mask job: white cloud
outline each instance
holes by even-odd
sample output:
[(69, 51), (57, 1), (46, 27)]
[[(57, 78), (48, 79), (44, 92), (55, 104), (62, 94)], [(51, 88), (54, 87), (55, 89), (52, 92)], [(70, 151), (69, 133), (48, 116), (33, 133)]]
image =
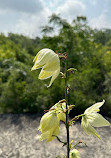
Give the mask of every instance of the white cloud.
[(63, 17), (69, 20), (70, 21), (76, 17), (76, 16), (80, 16), (84, 14), (84, 11), (86, 7), (85, 4), (77, 0), (67, 0), (64, 4), (59, 7), (58, 6), (57, 13), (60, 13), (62, 17)]
[(48, 1), (44, 0), (41, 0), (44, 4), (48, 6), (49, 9), (53, 12), (55, 12), (57, 10), (58, 6), (60, 6), (64, 4), (65, 2), (66, 1), (68, 0), (47, 0)]
[(91, 0), (90, 3), (95, 6), (97, 4), (97, 0)]
[(18, 12), (35, 13), (39, 12), (43, 9), (42, 6), (41, 1), (39, 0), (0, 0), (0, 9), (3, 10), (14, 11)]
[(1, 9), (0, 11), (0, 15), (2, 15), (7, 12)]
[(111, 21), (108, 17), (107, 15), (107, 11), (105, 10), (100, 16), (92, 18), (89, 23), (92, 28), (99, 28), (97, 29), (106, 28), (111, 28)]
[[(41, 36), (40, 29), (40, 27), (45, 25), (47, 23), (48, 19), (47, 19), (48, 17), (51, 13), (49, 9), (45, 7), (41, 0), (35, 0), (31, 1), (29, 1), (33, 3), (33, 5), (34, 7), (34, 3), (32, 2), (36, 1), (40, 2), (37, 4), (41, 6), (35, 6), (38, 10), (38, 11), (33, 10), (33, 8), (32, 6), (32, 10), (30, 9), (28, 13), (26, 8), (24, 11), (11, 8), (12, 7), (11, 3), (9, 7), (11, 9), (7, 9), (7, 6), (5, 11), (4, 9), (3, 11), (3, 5), (1, 10), (0, 8), (0, 21), (2, 25), (0, 25), (0, 32), (7, 34), (7, 32), (10, 32), (17, 33), (32, 37)], [(1, 0), (0, 0), (0, 4), (1, 2)], [(28, 3), (29, 0), (27, 0)], [(39, 10), (40, 8), (42, 9), (40, 10)], [(16, 2), (18, 3), (17, 0)], [(26, 0), (22, 0), (24, 1)], [(0, 7), (1, 9), (1, 5)], [(20, 2), (21, 4), (21, 1)]]
[[(48, 19), (47, 20), (47, 15), (48, 17), (49, 13), (46, 9), (46, 11), (39, 13), (41, 14), (27, 15), (23, 15), (18, 21), (13, 28), (13, 31), (24, 35), (29, 36), (33, 38), (37, 36), (41, 36), (40, 31), (40, 27), (45, 25), (46, 24)], [(44, 15), (45, 13), (45, 17)]]
[(91, 0), (93, 1), (85, 0), (0, 0), (0, 32), (4, 32), (5, 33), (10, 32), (22, 34), (32, 37), (39, 36), (41, 36), (40, 29), (40, 27), (46, 25), (48, 21), (48, 17), (53, 13), (60, 13), (61, 18), (64, 18), (70, 22), (77, 16), (83, 16), (87, 15), (87, 16), (89, 20), (89, 24), (94, 28), (111, 28), (111, 21), (110, 17), (111, 9), (111, 0), (104, 0), (104, 5), (101, 0)]

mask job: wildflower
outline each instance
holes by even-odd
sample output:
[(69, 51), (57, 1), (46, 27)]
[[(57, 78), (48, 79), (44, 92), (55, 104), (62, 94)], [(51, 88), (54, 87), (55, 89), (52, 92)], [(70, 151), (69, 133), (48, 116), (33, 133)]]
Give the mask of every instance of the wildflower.
[(59, 131), (59, 125), (60, 121), (66, 122), (66, 113), (65, 115), (66, 109), (66, 104), (65, 100), (64, 102), (59, 101), (59, 102), (55, 104), (55, 105), (51, 107), (49, 111), (45, 114), (43, 116), (41, 119), (39, 128), (38, 129), (41, 133), (40, 139), (41, 141), (45, 139), (47, 139), (47, 143), (48, 142), (52, 140), (58, 135)]
[(66, 113), (65, 115), (66, 107), (66, 102), (60, 103), (59, 101), (58, 105), (57, 103), (55, 108), (56, 110), (57, 116), (61, 121), (66, 122)]
[(82, 121), (81, 125), (86, 134), (90, 135), (91, 134), (97, 136), (100, 140), (100, 137), (96, 131), (93, 127), (96, 127), (109, 126), (110, 124), (107, 120), (103, 118), (103, 116), (98, 113), (96, 113), (100, 111), (99, 108), (103, 105), (105, 101), (104, 100), (101, 102), (95, 103), (95, 104), (85, 110), (84, 115), (82, 117)]
[(34, 65), (31, 70), (35, 70), (41, 68), (43, 69), (41, 71), (38, 78), (41, 80), (47, 79), (48, 78), (52, 76), (50, 83), (48, 87), (50, 87), (51, 86), (53, 82), (59, 74), (60, 72), (60, 63), (59, 56), (53, 51), (50, 49), (47, 48), (40, 50), (35, 57), (33, 61), (34, 63)]
[(51, 110), (53, 111), (50, 111), (43, 115), (42, 119), (41, 117), (40, 125), (38, 129), (41, 133), (40, 139), (41, 141), (45, 139), (47, 139), (47, 143), (48, 142), (52, 140), (58, 135), (59, 131), (59, 124), (60, 120), (59, 120), (55, 111), (56, 110)]
[(52, 107), (51, 109), (55, 109), (56, 111), (56, 112), (58, 119), (64, 122), (66, 122), (66, 113), (65, 115), (66, 109), (66, 102), (65, 101), (63, 102), (60, 101), (53, 106)]
[(74, 149), (70, 151), (70, 158), (80, 158), (80, 154), (78, 150), (76, 149)]

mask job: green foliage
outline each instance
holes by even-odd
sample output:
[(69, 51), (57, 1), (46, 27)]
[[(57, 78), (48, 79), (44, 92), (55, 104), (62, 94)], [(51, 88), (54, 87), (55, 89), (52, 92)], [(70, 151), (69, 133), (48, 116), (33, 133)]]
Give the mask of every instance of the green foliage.
[[(39, 93), (38, 88), (39, 90), (39, 84), (37, 84), (37, 77), (31, 71), (33, 56), (28, 52), (26, 48), (25, 49), (23, 48), (22, 47), (20, 42), (16, 43), (15, 37), (16, 35), (10, 40), (9, 37), (6, 37), (2, 35), (0, 37), (1, 38), (0, 55), (0, 67), (1, 65), (0, 72), (0, 112), (27, 112), (31, 111), (33, 112), (38, 111), (42, 108), (39, 108), (39, 105), (37, 99), (39, 97)], [(19, 35), (17, 35), (18, 40), (19, 42)], [(24, 40), (24, 36), (23, 38), (22, 42)], [(33, 52), (34, 50), (36, 48), (33, 48)], [(27, 46), (29, 45), (27, 44), (26, 44)], [(21, 40), (21, 35), (20, 38)]]
[[(64, 98), (64, 82), (59, 76), (54, 82), (50, 89), (45, 87), (49, 84), (49, 80), (43, 81), (38, 80), (38, 75), (40, 71), (31, 72), (32, 62), (34, 57), (39, 50), (43, 48), (49, 48), (53, 50), (57, 53), (61, 53), (68, 52), (68, 68), (73, 67), (78, 70), (73, 74), (69, 74), (69, 82), (71, 89), (69, 96), (70, 104), (74, 104), (76, 105), (73, 111), (74, 114), (82, 113), (88, 106), (96, 102), (101, 101), (104, 99), (106, 100), (105, 106), (102, 107), (102, 113), (106, 115), (111, 116), (111, 64), (111, 30), (108, 29), (104, 30), (93, 30), (87, 25), (87, 21), (86, 17), (76, 17), (70, 25), (66, 20), (61, 18), (59, 15), (54, 14), (49, 17), (49, 25), (42, 27), (42, 31), (44, 35), (40, 40), (39, 36), (34, 39), (20, 35), (9, 33), (7, 37), (2, 34), (0, 36), (0, 112), (12, 112), (16, 113), (23, 112), (38, 112), (44, 109), (48, 109), (62, 98)], [(61, 60), (61, 71), (64, 70), (64, 62), (65, 61)], [(50, 33), (53, 31), (53, 34)]]

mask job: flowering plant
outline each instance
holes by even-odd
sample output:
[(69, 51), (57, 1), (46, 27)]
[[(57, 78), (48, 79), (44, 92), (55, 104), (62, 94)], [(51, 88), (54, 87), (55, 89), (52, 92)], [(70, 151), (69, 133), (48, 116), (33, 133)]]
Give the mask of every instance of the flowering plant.
[[(71, 120), (69, 120), (69, 114), (72, 109), (75, 105), (68, 105), (68, 95), (70, 88), (68, 85), (67, 77), (68, 73), (77, 70), (73, 68), (71, 68), (67, 69), (67, 62), (68, 62), (66, 54), (58, 55), (53, 51), (49, 49), (46, 48), (39, 51), (33, 61), (34, 61), (34, 65), (31, 70), (35, 70), (41, 68), (42, 68), (38, 78), (42, 80), (52, 77), (50, 83), (48, 87), (50, 87), (59, 74), (60, 73), (65, 82), (65, 99), (61, 100), (49, 109), (48, 112), (43, 115), (41, 119), (39, 128), (38, 129), (41, 133), (40, 140), (46, 140), (46, 142), (52, 141), (53, 139), (57, 138), (57, 140), (65, 145), (66, 145), (67, 151), (67, 155), (62, 154), (64, 157), (69, 158), (80, 158), (80, 154), (76, 147), (80, 142), (72, 146), (73, 140), (70, 143), (69, 138), (70, 134), (69, 133), (69, 126), (71, 126), (78, 118), (82, 117), (81, 126), (85, 132), (86, 134), (90, 135), (90, 134), (100, 138), (99, 134), (96, 131), (93, 127), (96, 127), (109, 126), (110, 124), (104, 117), (97, 112), (99, 112), (99, 108), (103, 105), (105, 101), (99, 102), (86, 109), (84, 113), (80, 115), (76, 116)], [(65, 142), (61, 141), (59, 137), (58, 138), (59, 131), (59, 127), (60, 121), (64, 122), (65, 126), (66, 126), (67, 136), (67, 141)], [(60, 71), (60, 62), (59, 57), (61, 57), (65, 59), (65, 73), (61, 72)], [(61, 157), (60, 155), (59, 158)]]

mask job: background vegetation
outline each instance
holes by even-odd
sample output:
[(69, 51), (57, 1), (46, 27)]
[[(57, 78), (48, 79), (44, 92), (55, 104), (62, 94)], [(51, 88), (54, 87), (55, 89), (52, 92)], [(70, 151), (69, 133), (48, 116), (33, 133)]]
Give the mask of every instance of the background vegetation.
[[(32, 112), (40, 112), (44, 110), (42, 109), (47, 109), (60, 100), (64, 98), (64, 82), (59, 76), (54, 82), (52, 87), (47, 89), (46, 87), (50, 80), (50, 79), (42, 81), (38, 80), (38, 75), (40, 70), (31, 72), (31, 68), (33, 65), (33, 59), (36, 54), (40, 49), (45, 48), (49, 48), (53, 50), (57, 53), (67, 52), (69, 57), (69, 67), (73, 67), (77, 69), (77, 71), (70, 75), (69, 81), (71, 88), (70, 95), (69, 93), (70, 104), (74, 104), (76, 105), (73, 111), (72, 110), (73, 115), (82, 113), (86, 108), (96, 102), (101, 101), (104, 99), (106, 100), (105, 105), (101, 109), (101, 113), (111, 117), (111, 29), (97, 30), (93, 30), (88, 26), (86, 17), (78, 17), (72, 21), (71, 25), (65, 20), (58, 15), (52, 14), (49, 18), (49, 25), (42, 27), (42, 38), (36, 37), (35, 39), (31, 39), (22, 35), (15, 34), (9, 33), (7, 37), (4, 34), (0, 33), (0, 113), (4, 113), (9, 112), (13, 113)], [(61, 70), (64, 71), (64, 63), (62, 60), (61, 65)]]

